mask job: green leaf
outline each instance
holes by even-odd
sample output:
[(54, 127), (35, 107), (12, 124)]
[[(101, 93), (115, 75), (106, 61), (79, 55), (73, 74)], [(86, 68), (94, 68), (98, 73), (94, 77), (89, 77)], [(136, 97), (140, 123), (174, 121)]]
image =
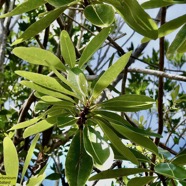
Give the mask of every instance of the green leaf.
[(115, 17), (115, 13), (113, 8), (111, 8), (113, 7), (107, 4), (92, 4), (94, 5), (90, 5), (86, 6), (85, 11), (84, 9), (84, 14), (87, 19), (93, 24), (100, 27), (106, 27), (110, 26), (113, 22)]
[(56, 7), (60, 7), (65, 5), (69, 5), (71, 3), (76, 1), (74, 0), (46, 0), (47, 2)]
[(55, 78), (41, 74), (25, 71), (15, 71), (15, 73), (34, 82), (35, 83), (48, 89), (55, 90), (53, 91), (61, 92), (61, 93), (73, 96), (74, 96), (76, 95), (72, 92), (64, 88)]
[(25, 129), (24, 133), (23, 134), (23, 138), (26, 138), (32, 135), (39, 133), (52, 127), (57, 123), (57, 119), (54, 117), (50, 117), (52, 118), (48, 118), (44, 120), (40, 121), (37, 123)]
[(92, 158), (88, 155), (84, 148), (83, 141), (84, 140), (83, 133), (81, 130), (78, 130), (71, 143), (70, 148), (67, 155), (66, 159), (65, 168), (66, 166), (65, 173), (65, 174), (69, 184), (69, 186), (84, 186), (92, 170), (93, 164)]
[(14, 177), (18, 178), (17, 177), (18, 175), (19, 163), (18, 156), (16, 148), (13, 143), (12, 141), (9, 137), (5, 137), (3, 141), (3, 149), (4, 165), (5, 171), (7, 176)]
[(57, 173), (52, 173), (45, 178), (45, 179), (54, 180), (59, 180), (61, 178), (61, 174)]
[(22, 122), (15, 125), (8, 130), (13, 130), (25, 128), (30, 126), (37, 122), (40, 118), (41, 117), (35, 117), (35, 118)]
[(72, 117), (59, 116), (58, 118), (57, 116), (57, 125), (60, 129), (60, 126), (62, 128), (73, 125), (74, 124), (76, 124), (77, 120), (76, 118)]
[[(99, 133), (92, 128), (86, 126), (84, 129), (84, 146), (87, 152), (90, 154), (94, 161), (95, 166), (100, 169), (101, 168), (103, 168), (105, 163), (109, 161), (109, 162), (113, 161), (113, 154), (109, 146), (101, 137)], [(101, 165), (103, 166), (100, 166)]]
[(96, 119), (97, 122), (100, 127), (106, 136), (107, 136), (111, 143), (118, 151), (120, 153), (129, 160), (133, 163), (136, 164), (138, 164), (138, 161), (134, 155), (122, 142), (118, 136), (114, 133), (112, 129), (107, 125), (109, 125), (108, 121), (107, 123), (102, 122), (100, 119)]
[(10, 12), (7, 13), (0, 16), (0, 18), (8, 17), (20, 14), (33, 10), (42, 5), (45, 3), (45, 0), (28, 0), (19, 5)]
[(19, 44), (28, 39), (36, 35), (40, 32), (46, 28), (58, 17), (59, 17), (59, 15), (68, 7), (64, 7), (56, 9), (55, 9), (49, 12), (46, 16), (42, 18), (38, 21), (34, 23), (29, 27), (26, 30), (16, 41), (14, 41), (12, 45), (14, 45)]
[(82, 71), (78, 68), (74, 68), (70, 70), (69, 69), (67, 79), (71, 84), (71, 88), (76, 94), (79, 99), (84, 101), (85, 103), (87, 96), (88, 98), (88, 83), (85, 77), (85, 76)]
[[(176, 53), (176, 51), (178, 51), (180, 47), (184, 47), (182, 45), (186, 46), (185, 45), (186, 39), (186, 23), (180, 30), (177, 34), (175, 38), (169, 47), (166, 55), (168, 59), (169, 59), (173, 58)], [(185, 50), (182, 52), (186, 51), (186, 48)]]
[(71, 102), (62, 100), (52, 96), (42, 96), (41, 99), (42, 100), (46, 102), (47, 103), (54, 105), (61, 105), (61, 108), (70, 108), (74, 107), (74, 104)]
[(135, 143), (136, 143), (154, 153), (157, 155), (158, 155), (158, 150), (156, 146), (152, 141), (152, 140), (149, 139), (128, 129), (125, 127), (117, 124), (111, 123), (111, 126), (118, 132), (126, 137), (130, 140), (134, 142)]
[(97, 105), (103, 109), (105, 109), (115, 111), (131, 112), (135, 112), (137, 111), (151, 108), (154, 101), (152, 98), (142, 95), (123, 95), (116, 97), (112, 99), (105, 101)]
[(90, 178), (89, 177), (89, 181), (97, 180), (102, 179), (107, 179), (120, 177), (124, 176), (128, 176), (134, 174), (146, 172), (150, 172), (149, 171), (148, 169), (138, 168), (122, 168), (114, 170), (109, 170), (103, 171), (95, 175)]
[(28, 183), (27, 186), (35, 186), (33, 185), (37, 186), (40, 185), (45, 178), (45, 174), (44, 174), (37, 176), (37, 175), (30, 178)]
[(133, 186), (137, 185), (140, 186), (144, 186), (155, 179), (155, 177), (149, 176), (147, 177), (139, 177), (133, 178), (130, 180), (129, 181), (127, 184), (127, 186)]
[(37, 134), (32, 141), (32, 142), (27, 154), (26, 159), (24, 163), (23, 169), (22, 172), (21, 181), (22, 183), (25, 174), (28, 168), (30, 162), (33, 155), (34, 150), (37, 142), (39, 138), (39, 134)]
[(170, 178), (183, 179), (185, 179), (186, 177), (186, 170), (183, 168), (178, 166), (171, 163), (161, 163), (155, 166), (155, 171), (160, 174), (161, 174)]
[(149, 38), (156, 39), (158, 36), (158, 28), (156, 24), (151, 18), (144, 10), (139, 4), (136, 0), (114, 0), (116, 1), (110, 0), (102, 0), (100, 1), (108, 3), (112, 5), (113, 5), (118, 12), (123, 18), (125, 21), (131, 28), (144, 36), (148, 37)]
[(60, 37), (60, 41), (61, 51), (62, 56), (67, 64), (72, 68), (75, 66), (76, 60), (76, 56), (74, 46), (69, 35), (67, 31), (63, 30), (61, 33)]
[(65, 67), (58, 57), (54, 55), (54, 54), (49, 51), (42, 49), (34, 47), (18, 47), (13, 49), (13, 53), (20, 58), (32, 64), (47, 66), (52, 66), (59, 70), (64, 70), (65, 72)]
[(156, 8), (165, 7), (170, 5), (173, 3), (168, 2), (163, 1), (165, 0), (157, 0), (159, 1), (155, 0), (152, 0), (144, 2), (141, 6), (145, 9), (149, 9)]
[(122, 71), (126, 65), (130, 57), (131, 53), (132, 52), (129, 52), (127, 53), (118, 59), (117, 62), (116, 62), (106, 70), (98, 80), (95, 85), (93, 91), (92, 95), (90, 99), (93, 100), (91, 99), (96, 99), (106, 87), (108, 87), (109, 84), (113, 82), (116, 78)]
[(111, 30), (111, 28), (103, 28), (105, 29), (101, 29), (103, 30), (91, 40), (84, 50), (79, 60), (79, 67), (82, 68), (85, 64), (86, 63), (88, 62), (93, 55), (101, 46), (108, 36)]
[(60, 93), (46, 88), (41, 86), (29, 81), (22, 81), (19, 83), (27, 87), (37, 91), (44, 94), (59, 98), (69, 101), (71, 101), (73, 103), (75, 102), (69, 97), (65, 95)]
[(186, 165), (186, 154), (182, 154), (177, 156), (173, 159), (172, 163), (176, 165)]

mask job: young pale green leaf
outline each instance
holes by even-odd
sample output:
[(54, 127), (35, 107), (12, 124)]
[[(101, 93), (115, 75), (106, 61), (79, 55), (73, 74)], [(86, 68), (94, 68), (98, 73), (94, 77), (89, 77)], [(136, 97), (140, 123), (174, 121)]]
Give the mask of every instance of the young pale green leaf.
[(59, 15), (68, 7), (60, 7), (62, 8), (55, 9), (49, 12), (46, 16), (42, 18), (38, 21), (32, 24), (31, 25), (31, 26), (27, 28), (25, 32), (15, 41), (14, 41), (12, 45), (16, 45), (21, 43), (30, 38), (36, 35), (40, 32), (46, 28), (58, 17), (59, 17)]
[(65, 170), (65, 174), (69, 184), (69, 186), (81, 186), (85, 185), (86, 182), (91, 173), (93, 165), (93, 163), (92, 159), (87, 153), (84, 148), (83, 142), (84, 138), (83, 133), (81, 130), (78, 130), (71, 143), (66, 159), (65, 165), (66, 169)]
[(122, 95), (120, 96), (119, 96), (101, 103), (97, 106), (99, 106), (103, 109), (105, 109), (115, 111), (131, 112), (135, 112), (137, 111), (151, 108), (154, 101), (152, 98), (142, 95)]
[(40, 118), (41, 117), (35, 117), (35, 118), (22, 122), (15, 125), (8, 130), (13, 130), (25, 128), (30, 126), (36, 123)]
[(52, 118), (48, 118), (44, 120), (40, 121), (37, 123), (25, 129), (24, 133), (23, 134), (23, 138), (26, 138), (32, 135), (39, 133), (52, 127), (57, 123), (57, 119), (54, 117), (50, 117)]
[(133, 178), (130, 180), (129, 181), (127, 184), (127, 186), (136, 186), (134, 185), (140, 186), (144, 186), (155, 179), (156, 177), (149, 176), (147, 177), (137, 177)]
[(103, 30), (91, 40), (84, 50), (79, 60), (79, 67), (82, 68), (85, 64), (86, 63), (88, 62), (93, 55), (101, 46), (108, 36), (111, 31), (111, 28), (103, 28), (105, 29), (101, 29)]
[(56, 7), (60, 7), (65, 5), (69, 5), (71, 3), (77, 1), (75, 0), (46, 0), (47, 2)]
[(177, 156), (173, 159), (172, 163), (176, 165), (186, 165), (186, 154), (182, 154)]
[(112, 127), (118, 132), (126, 137), (130, 140), (134, 142), (135, 143), (136, 143), (150, 151), (156, 154), (157, 156), (158, 154), (158, 150), (155, 144), (150, 139), (143, 136), (134, 132), (131, 130), (121, 125), (116, 124), (112, 123), (111, 122)]
[(107, 122), (108, 123), (103, 123), (107, 121), (102, 121), (100, 119), (96, 119), (97, 122), (100, 127), (106, 136), (107, 136), (111, 143), (118, 151), (120, 153), (129, 160), (133, 163), (136, 164), (138, 164), (138, 160), (137, 159), (131, 151), (124, 145), (120, 139), (109, 126), (110, 124)]
[[(95, 163), (97, 168), (99, 167), (99, 169), (104, 167), (104, 165), (109, 159), (109, 162), (113, 161), (114, 156), (113, 155), (109, 146), (101, 137), (93, 128), (89, 127), (86, 126), (84, 129), (84, 134), (83, 132), (84, 138), (84, 146), (87, 152), (90, 154), (94, 161), (94, 165)], [(103, 166), (100, 166), (101, 165)]]
[(38, 186), (39, 186), (45, 178), (46, 177), (45, 174), (42, 174), (38, 176), (37, 175), (33, 177), (30, 178), (28, 184), (27, 182), (27, 186), (35, 186), (33, 185)]
[(110, 5), (106, 4), (91, 4), (93, 5), (89, 5), (85, 8), (84, 13), (85, 17), (93, 24), (100, 27), (107, 27), (111, 25), (114, 21), (115, 15), (114, 9)]
[(90, 99), (93, 100), (97, 98), (106, 87), (108, 87), (109, 84), (113, 82), (116, 78), (122, 71), (126, 65), (130, 57), (131, 53), (132, 52), (129, 52), (127, 53), (118, 59), (118, 61), (116, 62), (105, 71), (96, 83), (94, 87), (92, 95)]
[(37, 91), (41, 93), (55, 97), (60, 98), (64, 100), (70, 101), (70, 102), (74, 103), (74, 101), (72, 100), (73, 99), (61, 93), (51, 90), (41, 86), (29, 81), (22, 81), (19, 83), (27, 87)]
[(9, 137), (5, 137), (3, 141), (3, 149), (4, 165), (5, 171), (7, 176), (14, 177), (16, 177), (16, 179), (18, 175), (19, 163), (16, 147), (14, 145), (12, 141)]
[(134, 174), (146, 172), (150, 172), (149, 171), (148, 169), (138, 168), (119, 168), (121, 169), (109, 170), (103, 171), (95, 175), (90, 178), (89, 177), (89, 181), (97, 180), (102, 179), (107, 179), (120, 177), (124, 176), (128, 176)]
[(64, 88), (55, 78), (41, 74), (25, 71), (15, 71), (15, 73), (35, 83), (48, 89), (49, 89), (66, 94), (71, 96), (75, 96), (76, 95), (72, 92)]
[(157, 0), (159, 1), (155, 0), (149, 0), (151, 1), (147, 1), (143, 3), (142, 4), (141, 6), (145, 9), (149, 9), (156, 8), (165, 7), (173, 4), (169, 2), (165, 2), (164, 0)]
[(26, 172), (28, 168), (30, 162), (33, 155), (34, 150), (37, 142), (39, 138), (39, 134), (37, 134), (32, 141), (32, 142), (27, 154), (26, 159), (24, 163), (23, 170), (22, 171), (21, 182), (22, 182)]
[(72, 68), (72, 69), (68, 71), (67, 79), (71, 84), (71, 88), (76, 94), (79, 98), (80, 100), (84, 100), (85, 102), (87, 95), (88, 97), (88, 83), (85, 77), (85, 76), (82, 71), (78, 68)]
[(186, 178), (186, 169), (185, 169), (182, 167), (180, 167), (171, 163), (161, 163), (157, 165), (156, 165), (154, 169), (155, 169), (156, 172), (162, 175), (169, 177), (169, 178), (184, 179)]
[(76, 56), (74, 46), (69, 35), (67, 31), (63, 30), (61, 33), (60, 38), (60, 44), (62, 57), (63, 57), (67, 65), (68, 64), (72, 69), (75, 65), (76, 61)]
[(54, 54), (49, 51), (40, 48), (32, 47), (18, 47), (13, 49), (13, 53), (18, 57), (32, 64), (47, 66), (52, 66), (59, 70), (64, 70), (65, 72), (65, 67), (58, 57), (54, 55)]
[[(166, 55), (168, 59), (169, 59), (173, 58), (176, 53), (176, 51), (178, 51), (181, 46), (182, 49), (183, 45), (182, 47), (183, 44), (185, 47), (186, 37), (186, 23), (180, 30), (177, 34), (175, 38), (169, 47)], [(184, 53), (186, 50), (185, 48), (183, 51)]]
[(7, 14), (0, 15), (0, 18), (8, 17), (20, 14), (33, 10), (42, 5), (45, 3), (45, 0), (28, 0), (19, 5), (10, 12), (6, 13)]
[(149, 38), (156, 39), (158, 36), (158, 28), (156, 24), (151, 18), (144, 10), (139, 4), (136, 0), (114, 0), (116, 1), (110, 0), (102, 0), (100, 1), (108, 3), (112, 5), (113, 5), (118, 12), (123, 18), (125, 21), (131, 28), (144, 36), (148, 37)]

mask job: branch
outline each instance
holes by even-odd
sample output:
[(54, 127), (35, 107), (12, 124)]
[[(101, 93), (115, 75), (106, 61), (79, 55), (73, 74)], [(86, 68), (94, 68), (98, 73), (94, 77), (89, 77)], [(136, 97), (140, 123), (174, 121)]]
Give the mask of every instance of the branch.
[(184, 81), (186, 82), (186, 77), (184, 76), (182, 76), (174, 74), (170, 74), (163, 72), (165, 71), (160, 71), (148, 69), (133, 68), (129, 68), (128, 71), (131, 72), (136, 72), (152, 75), (160, 77), (163, 77), (175, 80)]

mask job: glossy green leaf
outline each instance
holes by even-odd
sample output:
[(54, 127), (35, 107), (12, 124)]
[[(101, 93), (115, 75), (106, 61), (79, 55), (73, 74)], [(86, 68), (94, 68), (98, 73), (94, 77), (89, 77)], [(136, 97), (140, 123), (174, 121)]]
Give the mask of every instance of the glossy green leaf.
[(75, 95), (74, 93), (64, 88), (55, 78), (41, 74), (25, 71), (15, 71), (15, 73), (23, 77), (28, 79), (28, 80), (32, 81), (37, 84), (46, 88), (49, 89), (59, 92), (61, 92), (61, 93), (73, 96)]
[(26, 172), (30, 163), (31, 159), (32, 158), (35, 147), (39, 138), (39, 134), (37, 134), (32, 141), (32, 142), (28, 151), (25, 162), (24, 163), (23, 170), (22, 171), (21, 182), (22, 182)]
[(26, 138), (32, 135), (39, 133), (52, 127), (57, 123), (57, 119), (52, 117), (50, 118), (48, 118), (44, 120), (40, 121), (37, 123), (25, 129), (23, 134), (23, 138)]
[(74, 46), (69, 35), (67, 31), (63, 30), (61, 33), (60, 38), (60, 44), (62, 57), (63, 57), (67, 65), (68, 64), (72, 69), (75, 65), (76, 61), (76, 56)]
[(5, 137), (3, 141), (3, 149), (4, 165), (5, 171), (7, 176), (14, 177), (18, 178), (17, 177), (18, 175), (19, 163), (18, 156), (16, 148), (13, 143), (13, 142), (9, 137)]
[(110, 26), (113, 22), (115, 17), (115, 13), (113, 7), (107, 4), (93, 4), (91, 5), (86, 6), (85, 11), (84, 9), (84, 14), (87, 19), (93, 24), (100, 27), (106, 27)]
[(34, 23), (29, 27), (26, 30), (16, 41), (14, 41), (12, 45), (15, 45), (21, 43), (26, 40), (32, 37), (33, 37), (49, 26), (58, 16), (59, 18), (59, 16), (66, 8), (67, 7), (63, 7), (61, 8), (55, 9), (49, 12), (46, 16), (42, 18), (38, 21)]
[(163, 1), (165, 0), (157, 0), (159, 1), (155, 0), (150, 0), (148, 1), (147, 1), (143, 3), (142, 4), (141, 6), (145, 9), (149, 9), (156, 8), (165, 7), (170, 5), (173, 3), (168, 2)]
[(47, 2), (56, 7), (60, 7), (66, 5), (67, 5), (75, 1), (76, 0), (46, 0)]
[(131, 130), (121, 125), (116, 124), (112, 123), (111, 122), (112, 127), (118, 132), (126, 137), (133, 142), (138, 144), (148, 150), (156, 154), (157, 156), (158, 154), (158, 150), (155, 144), (150, 139), (143, 136), (134, 132)]
[(91, 177), (89, 180), (90, 181), (102, 179), (107, 179), (120, 177), (124, 176), (128, 176), (134, 174), (146, 172), (150, 171), (148, 169), (138, 168), (119, 168), (121, 169), (109, 170), (103, 171)]
[(30, 178), (28, 184), (27, 182), (27, 186), (35, 186), (33, 185), (37, 186), (40, 185), (45, 178), (46, 177), (45, 174), (44, 174), (37, 176), (37, 175)]
[[(113, 161), (113, 153), (112, 153), (110, 148), (108, 144), (101, 138), (100, 134), (93, 129), (94, 128), (88, 127), (86, 126), (84, 129), (84, 146), (86, 150), (90, 155), (93, 159), (94, 160), (94, 164), (96, 164), (96, 167), (99, 168), (103, 167), (105, 166), (103, 164), (107, 162), (106, 161), (110, 160), (109, 162)], [(102, 165), (103, 165), (103, 166), (99, 166)]]
[(154, 101), (152, 98), (142, 95), (123, 95), (119, 96), (109, 100), (103, 102), (98, 105), (99, 106), (103, 109), (105, 109), (115, 111), (131, 112), (135, 112), (137, 111), (151, 108)]
[(186, 165), (186, 154), (182, 154), (177, 156), (176, 156), (172, 162), (173, 164), (178, 165)]
[(138, 161), (132, 152), (123, 144), (121, 140), (113, 131), (108, 125), (109, 125), (109, 123), (105, 123), (103, 122), (99, 119), (97, 120), (96, 120), (98, 124), (106, 136), (107, 136), (111, 143), (118, 151), (120, 153), (129, 160), (133, 163), (136, 164), (138, 164)]
[(93, 91), (92, 95), (90, 99), (96, 99), (101, 93), (104, 89), (108, 87), (109, 84), (113, 82), (116, 78), (122, 71), (126, 65), (130, 57), (131, 53), (132, 52), (128, 52), (117, 60), (117, 62), (116, 62), (106, 70), (98, 80), (95, 85)]
[(65, 67), (58, 57), (54, 55), (54, 54), (49, 51), (40, 48), (32, 47), (18, 47), (13, 49), (13, 53), (20, 58), (32, 64), (47, 66), (53, 66), (57, 69), (60, 70), (64, 70), (65, 72)]
[(86, 63), (88, 62), (93, 55), (101, 46), (108, 36), (111, 30), (111, 28), (103, 28), (101, 32), (92, 39), (83, 51), (83, 52), (79, 60), (79, 67), (82, 68), (85, 64)]
[(136, 0), (114, 0), (116, 1), (110, 0), (100, 0), (103, 2), (109, 3), (109, 4), (113, 5), (118, 12), (123, 18), (128, 25), (134, 30), (142, 35), (150, 38), (155, 39), (158, 37), (158, 28), (156, 24), (151, 18), (144, 10), (139, 4)]
[(76, 118), (72, 117), (58, 116), (57, 119), (57, 126), (59, 127), (63, 127), (61, 128), (65, 127), (70, 126), (74, 124), (76, 124), (77, 120)]
[(75, 92), (79, 99), (85, 101), (87, 96), (88, 96), (88, 83), (85, 77), (85, 76), (82, 71), (78, 68), (74, 68), (70, 70), (69, 69), (67, 79), (71, 84), (71, 89)]
[(186, 177), (186, 169), (183, 168), (178, 166), (171, 163), (161, 163), (155, 166), (155, 171), (160, 174), (161, 174), (170, 178), (183, 179), (185, 179)]
[(13, 130), (25, 128), (30, 126), (37, 122), (40, 118), (41, 117), (35, 117), (35, 118), (22, 122), (15, 125), (8, 130)]
[(19, 83), (27, 87), (42, 93), (48, 95), (59, 98), (69, 101), (71, 101), (73, 103), (74, 101), (69, 97), (61, 93), (51, 90), (41, 86), (29, 81), (22, 81)]
[(83, 141), (84, 140), (83, 133), (81, 130), (78, 130), (71, 143), (66, 159), (65, 165), (66, 169), (65, 170), (65, 174), (69, 184), (69, 186), (81, 186), (85, 185), (86, 182), (91, 173), (93, 167), (93, 163), (92, 159), (87, 153), (84, 148)]
[(155, 179), (155, 177), (149, 176), (147, 177), (139, 177), (133, 178), (130, 180), (129, 181), (127, 184), (127, 186), (136, 186), (134, 185), (140, 186), (144, 186)]
[(21, 4), (14, 8), (12, 11), (2, 15), (0, 15), (0, 18), (8, 17), (20, 14), (33, 10), (42, 5), (45, 3), (45, 0), (29, 0), (25, 1)]
[(42, 96), (41, 99), (42, 100), (46, 102), (47, 103), (55, 105), (61, 105), (63, 107), (69, 108), (70, 107), (74, 107), (74, 104), (71, 102), (62, 100), (52, 96)]
[[(182, 48), (183, 43), (185, 47), (186, 37), (186, 23), (180, 30), (177, 34), (175, 38), (169, 47), (166, 55), (168, 59), (170, 59), (176, 54), (176, 50), (177, 52), (181, 46)], [(186, 49), (184, 50), (185, 52), (186, 50)]]

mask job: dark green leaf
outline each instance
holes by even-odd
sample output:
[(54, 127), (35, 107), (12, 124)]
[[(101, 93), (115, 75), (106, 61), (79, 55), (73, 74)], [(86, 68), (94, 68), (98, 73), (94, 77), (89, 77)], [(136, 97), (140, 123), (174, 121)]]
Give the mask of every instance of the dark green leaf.
[(59, 7), (70, 4), (71, 3), (76, 1), (74, 0), (46, 0), (47, 2), (56, 7)]
[(140, 186), (144, 186), (155, 179), (155, 177), (149, 176), (147, 177), (139, 177), (133, 178), (130, 180), (129, 181), (127, 184), (127, 186), (136, 186), (134, 185)]
[(105, 88), (107, 88), (109, 84), (113, 82), (116, 78), (122, 71), (126, 65), (130, 57), (131, 53), (132, 52), (128, 52), (117, 60), (117, 62), (116, 62), (106, 70), (98, 80), (95, 85), (93, 91), (92, 95), (90, 99), (93, 100), (97, 98)]
[(20, 58), (32, 64), (47, 66), (52, 66), (59, 70), (64, 70), (65, 72), (65, 67), (58, 57), (54, 55), (54, 54), (49, 51), (34, 47), (18, 47), (13, 49), (13, 53)]
[(1, 14), (0, 18), (8, 17), (24, 13), (35, 9), (45, 3), (45, 0), (28, 0), (19, 5), (10, 12), (2, 15)]
[(155, 166), (155, 171), (158, 173), (171, 178), (181, 179), (185, 179), (186, 177), (186, 170), (183, 168), (173, 164), (169, 163), (161, 163)]
[(157, 0), (159, 1), (155, 0), (152, 0), (144, 2), (141, 6), (145, 9), (150, 9), (154, 8), (165, 7), (170, 5), (173, 3), (168, 2), (163, 1), (165, 0)]
[(115, 17), (115, 13), (113, 8), (110, 5), (106, 4), (92, 4), (94, 5), (90, 5), (85, 8), (84, 13), (86, 18), (93, 24), (97, 26), (103, 27), (107, 27), (111, 25), (113, 22)]
[(66, 160), (65, 167), (66, 167), (65, 171), (68, 182), (70, 186), (84, 186), (92, 170), (93, 164), (92, 158), (88, 155), (84, 148), (83, 141), (83, 132), (78, 130), (71, 143), (70, 148), (67, 155)]
[(102, 172), (97, 174), (93, 176), (89, 179), (90, 181), (95, 180), (104, 179), (115, 178), (119, 177), (126, 176), (130, 175), (144, 172), (148, 172), (149, 171), (148, 169), (138, 168), (122, 168), (114, 170), (110, 170), (102, 171)]
[(177, 156), (176, 156), (172, 162), (173, 164), (178, 165), (186, 165), (186, 154), (182, 154)]
[(12, 45), (15, 45), (21, 43), (26, 40), (36, 35), (40, 32), (46, 28), (66, 9), (66, 7), (62, 7), (62, 8), (55, 9), (49, 12), (46, 16), (42, 18), (38, 21), (32, 24), (16, 41), (14, 41)]
[(58, 173), (53, 173), (49, 175), (44, 179), (55, 180), (59, 180), (61, 177), (62, 176)]

